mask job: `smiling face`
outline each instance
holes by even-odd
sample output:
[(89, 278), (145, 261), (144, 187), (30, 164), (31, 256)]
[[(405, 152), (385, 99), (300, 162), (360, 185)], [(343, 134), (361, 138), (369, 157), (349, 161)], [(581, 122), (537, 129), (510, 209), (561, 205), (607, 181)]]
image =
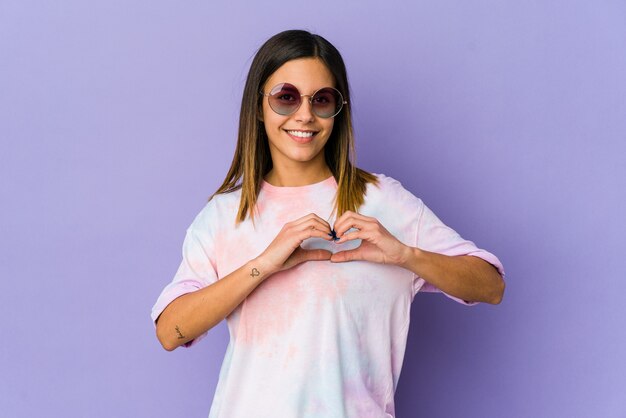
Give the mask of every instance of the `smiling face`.
[(335, 83), (332, 75), (324, 63), (319, 58), (302, 58), (286, 62), (273, 73), (263, 86), (263, 92), (268, 93), (276, 85), (282, 83), (289, 83), (296, 87), (300, 93), (307, 96), (302, 97), (302, 103), (296, 112), (287, 116), (279, 115), (269, 106), (268, 97), (263, 97), (262, 118), (267, 136), (274, 169), (283, 175), (287, 173), (297, 173), (317, 171), (322, 172), (328, 171), (324, 157), (323, 149), (331, 134), (335, 118), (320, 118), (312, 112), (309, 97), (316, 91), (324, 87), (334, 87)]

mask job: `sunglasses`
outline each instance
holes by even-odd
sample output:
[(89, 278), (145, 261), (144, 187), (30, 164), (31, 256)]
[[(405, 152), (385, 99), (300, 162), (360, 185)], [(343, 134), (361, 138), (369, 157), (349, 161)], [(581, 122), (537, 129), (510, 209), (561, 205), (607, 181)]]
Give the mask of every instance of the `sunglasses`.
[(309, 97), (309, 102), (313, 113), (320, 118), (330, 118), (336, 116), (347, 102), (343, 100), (343, 96), (337, 89), (330, 87), (325, 87), (316, 91), (311, 95), (302, 95), (297, 88), (291, 84), (287, 83), (282, 83), (273, 87), (269, 93), (260, 92), (263, 96), (267, 96), (269, 104), (272, 110), (278, 114), (285, 116), (293, 114), (298, 110), (302, 103), (302, 97)]

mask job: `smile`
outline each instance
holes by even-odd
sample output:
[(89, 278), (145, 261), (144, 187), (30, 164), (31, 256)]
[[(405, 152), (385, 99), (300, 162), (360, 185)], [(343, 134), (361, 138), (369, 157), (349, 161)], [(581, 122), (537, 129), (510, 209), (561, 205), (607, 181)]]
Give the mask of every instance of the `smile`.
[(317, 135), (318, 131), (291, 130), (284, 130), (294, 142), (301, 144), (308, 144), (313, 142)]
[(308, 138), (312, 137), (315, 133), (316, 132), (310, 131), (305, 131), (291, 130), (287, 130), (287, 133), (293, 136), (295, 136), (301, 138)]

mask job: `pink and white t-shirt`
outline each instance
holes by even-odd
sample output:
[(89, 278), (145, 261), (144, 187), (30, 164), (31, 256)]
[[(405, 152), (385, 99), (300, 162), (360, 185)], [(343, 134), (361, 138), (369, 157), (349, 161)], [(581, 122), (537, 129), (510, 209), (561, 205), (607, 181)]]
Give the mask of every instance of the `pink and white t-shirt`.
[[(340, 418), (395, 417), (394, 396), (404, 358), (410, 315), (410, 305), (418, 291), (440, 292), (410, 271), (397, 266), (361, 261), (334, 263), (327, 260), (305, 262), (291, 269), (274, 274), (264, 281), (226, 318), (230, 337), (210, 412), (209, 418), (284, 418), (335, 417)], [(241, 191), (215, 196), (199, 213), (187, 231), (183, 246), (183, 259), (173, 281), (165, 287), (152, 309), (152, 321), (156, 320), (165, 307), (177, 297), (212, 284), (263, 252), (285, 224), (313, 212), (333, 225), (336, 217), (331, 213), (337, 185), (333, 176), (321, 182), (299, 187), (277, 187), (263, 181), (258, 200), (258, 214), (253, 225), (249, 218), (235, 228), (235, 222)], [(442, 223), (423, 203), (393, 178), (378, 173), (379, 187), (368, 184), (365, 200), (358, 213), (378, 219), (385, 228), (403, 243), (429, 251), (450, 255), (470, 255), (480, 257), (495, 266), (504, 277), (503, 266), (495, 255), (479, 248)], [(312, 237), (301, 244), (304, 249), (322, 248), (335, 252), (360, 246), (360, 239), (339, 244)], [(444, 293), (447, 297), (466, 305), (475, 305), (479, 302), (465, 301)], [(195, 345), (206, 333), (185, 345)]]

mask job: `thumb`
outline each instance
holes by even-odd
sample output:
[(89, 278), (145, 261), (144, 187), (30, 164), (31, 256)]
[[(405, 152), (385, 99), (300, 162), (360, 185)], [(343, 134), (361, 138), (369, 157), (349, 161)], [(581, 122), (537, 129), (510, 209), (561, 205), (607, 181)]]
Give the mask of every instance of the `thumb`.
[(358, 257), (358, 249), (351, 249), (353, 250), (340, 251), (333, 254), (332, 255), (330, 259), (331, 262), (342, 262), (356, 260), (361, 259), (359, 258)]
[(301, 249), (303, 255), (305, 260), (307, 261), (320, 260), (329, 260), (332, 255), (331, 251), (320, 249), (313, 249), (311, 250)]
[(298, 264), (306, 261), (310, 261), (329, 260), (332, 254), (330, 251), (321, 249), (312, 249), (310, 250), (300, 247), (296, 249), (293, 255), (294, 257), (294, 261)]

